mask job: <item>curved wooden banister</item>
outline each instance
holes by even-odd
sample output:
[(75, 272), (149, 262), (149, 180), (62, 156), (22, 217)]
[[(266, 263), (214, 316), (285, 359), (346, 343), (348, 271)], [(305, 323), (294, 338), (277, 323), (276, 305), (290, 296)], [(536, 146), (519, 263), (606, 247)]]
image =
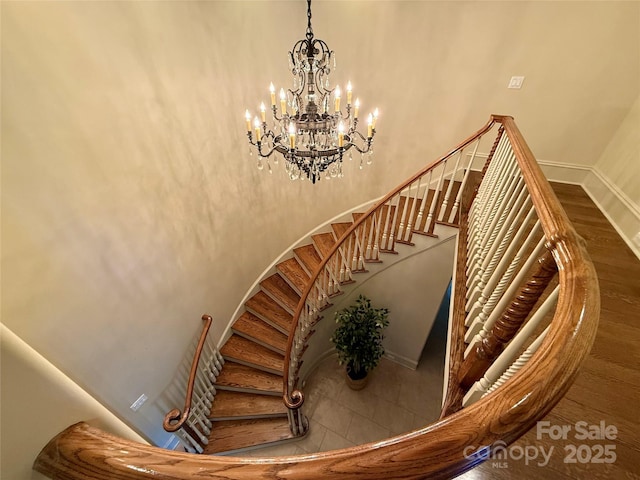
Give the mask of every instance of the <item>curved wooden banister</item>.
[(489, 121), (480, 129), (447, 153), (419, 171), (410, 178), (391, 191), (374, 205), (351, 225), (335, 243), (321, 261), (312, 274), (301, 296), (293, 316), (293, 320), (290, 326), (284, 364), (284, 397), (292, 401), (288, 383), (290, 364), (290, 356), (292, 349), (296, 330), (307, 299), (313, 288), (316, 280), (322, 273), (327, 264), (336, 253), (344, 242), (379, 209), (390, 199), (399, 193), (405, 188), (452, 156), (469, 145), (492, 128), (496, 121), (504, 118), (499, 115), (492, 115)]
[(168, 432), (174, 432), (182, 428), (190, 415), (194, 386), (199, 362), (208, 332), (213, 320), (211, 316), (204, 314), (201, 319), (205, 322), (202, 330), (192, 363), (188, 380), (184, 407), (182, 413), (178, 408), (173, 409), (166, 414), (163, 423), (163, 428)]
[[(548, 248), (557, 264), (559, 288), (558, 302), (546, 337), (527, 363), (501, 386), (472, 404), (420, 429), (380, 441), (340, 450), (301, 455), (264, 458), (196, 455), (165, 450), (121, 439), (82, 423), (70, 427), (51, 440), (36, 459), (34, 469), (54, 479), (77, 480), (93, 479), (148, 480), (160, 478), (169, 480), (205, 478), (247, 480), (251, 479), (308, 480), (318, 478), (338, 480), (361, 479), (449, 479), (466, 471), (485, 460), (493, 443), (510, 444), (525, 433), (565, 395), (594, 340), (599, 316), (599, 294), (596, 273), (582, 242), (566, 217), (511, 117), (494, 116), (482, 130), (487, 130), (495, 123), (502, 124), (511, 141), (540, 220)], [(302, 392), (293, 390), (284, 396), (291, 408), (297, 408), (303, 399)], [(402, 191), (407, 182), (376, 204), (381, 206), (393, 195)], [(362, 216), (341, 239), (347, 238), (364, 220)], [(302, 300), (296, 311), (296, 318), (300, 317), (303, 307)], [(327, 259), (338, 251), (336, 244)], [(310, 285), (304, 293), (306, 298), (312, 290)], [(421, 171), (427, 171), (447, 156)], [(322, 270), (322, 265), (314, 273), (316, 278)]]

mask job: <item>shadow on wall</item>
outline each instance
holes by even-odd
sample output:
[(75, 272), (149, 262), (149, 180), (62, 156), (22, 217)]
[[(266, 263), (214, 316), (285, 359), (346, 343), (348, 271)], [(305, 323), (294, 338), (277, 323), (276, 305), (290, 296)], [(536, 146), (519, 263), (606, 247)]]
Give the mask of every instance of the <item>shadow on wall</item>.
[(418, 365), (422, 365), (425, 362), (431, 363), (441, 359), (442, 368), (444, 373), (444, 367), (450, 306), (451, 288), (453, 287), (450, 280), (444, 294), (437, 313), (431, 330), (423, 348)]

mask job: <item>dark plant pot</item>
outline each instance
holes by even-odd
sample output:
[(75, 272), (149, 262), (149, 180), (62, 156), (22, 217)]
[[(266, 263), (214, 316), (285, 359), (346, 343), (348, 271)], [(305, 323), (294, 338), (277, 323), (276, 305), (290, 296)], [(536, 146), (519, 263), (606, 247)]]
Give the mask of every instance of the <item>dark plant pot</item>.
[(368, 378), (366, 370), (362, 369), (357, 371), (349, 364), (346, 369), (346, 378), (347, 384), (351, 389), (356, 390), (360, 390), (364, 388), (367, 384)]

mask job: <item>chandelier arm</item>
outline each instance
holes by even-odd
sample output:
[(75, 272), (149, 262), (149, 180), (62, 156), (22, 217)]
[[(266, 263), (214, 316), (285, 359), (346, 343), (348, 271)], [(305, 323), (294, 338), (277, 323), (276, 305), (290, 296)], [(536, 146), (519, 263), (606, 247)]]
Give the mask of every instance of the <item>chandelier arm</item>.
[(262, 151), (262, 147), (264, 143), (264, 142), (251, 143), (256, 146), (258, 155), (263, 158), (264, 158), (268, 157), (272, 155), (274, 151), (278, 150), (279, 143), (278, 143), (281, 139), (281, 135), (274, 137), (273, 143), (273, 147), (272, 147), (265, 153)]
[(360, 132), (354, 130), (353, 135), (360, 138), (364, 145), (361, 147), (353, 141), (353, 138), (349, 137), (349, 145), (354, 147), (358, 152), (362, 154), (367, 153), (371, 150), (371, 146), (373, 141), (373, 135), (375, 135), (375, 132), (372, 132), (372, 137), (367, 138), (363, 136)]
[(277, 113), (277, 108), (276, 106), (272, 106), (273, 118), (279, 122), (282, 122), (286, 120), (286, 119), (290, 119), (290, 117), (288, 113), (285, 113), (283, 116), (279, 117)]

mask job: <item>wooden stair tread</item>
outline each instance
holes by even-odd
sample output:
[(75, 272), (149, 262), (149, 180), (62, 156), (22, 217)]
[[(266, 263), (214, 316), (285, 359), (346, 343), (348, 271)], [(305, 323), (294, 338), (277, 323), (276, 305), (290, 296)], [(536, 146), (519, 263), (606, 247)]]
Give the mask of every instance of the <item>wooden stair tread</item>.
[(247, 364), (256, 368), (265, 370), (271, 373), (282, 375), (284, 368), (284, 356), (236, 334), (232, 334), (220, 351), (224, 358), (234, 361), (238, 363)]
[(305, 288), (310, 278), (309, 274), (306, 272), (297, 259), (292, 258), (276, 264), (276, 268), (283, 276), (299, 295), (301, 295)]
[(261, 287), (271, 298), (275, 300), (288, 311), (293, 314), (299, 302), (300, 297), (290, 285), (284, 280), (280, 274), (275, 273), (260, 283)]
[(232, 324), (232, 330), (237, 334), (246, 338), (252, 339), (266, 347), (276, 351), (284, 355), (288, 341), (287, 336), (249, 312), (245, 312)]
[(325, 258), (336, 242), (334, 235), (330, 232), (313, 235), (312, 234), (312, 238), (322, 258)]
[[(216, 395), (208, 418), (212, 420), (219, 421), (236, 418), (261, 418), (287, 415), (287, 410), (281, 398), (273, 396), (233, 391), (219, 391)], [(217, 428), (215, 424), (213, 428)]]
[(352, 222), (340, 222), (338, 223), (332, 223), (332, 228), (334, 232), (336, 238), (341, 238), (342, 236), (353, 224)]
[(215, 422), (209, 437), (209, 443), (204, 448), (204, 454), (212, 454), (224, 452), (228, 452), (286, 440), (295, 438), (290, 430), (289, 423), (287, 418), (268, 418), (266, 419), (257, 419)]
[(264, 292), (259, 291), (245, 303), (245, 307), (253, 314), (283, 333), (288, 334), (290, 326), (293, 320), (293, 315), (286, 310)]
[(283, 376), (269, 373), (231, 361), (226, 361), (220, 374), (216, 379), (215, 386), (221, 390), (229, 389), (239, 391), (248, 391), (278, 396), (280, 399), (283, 392)]
[(316, 249), (313, 245), (310, 244), (294, 249), (294, 252), (301, 264), (309, 274), (313, 273), (321, 262), (321, 258)]

